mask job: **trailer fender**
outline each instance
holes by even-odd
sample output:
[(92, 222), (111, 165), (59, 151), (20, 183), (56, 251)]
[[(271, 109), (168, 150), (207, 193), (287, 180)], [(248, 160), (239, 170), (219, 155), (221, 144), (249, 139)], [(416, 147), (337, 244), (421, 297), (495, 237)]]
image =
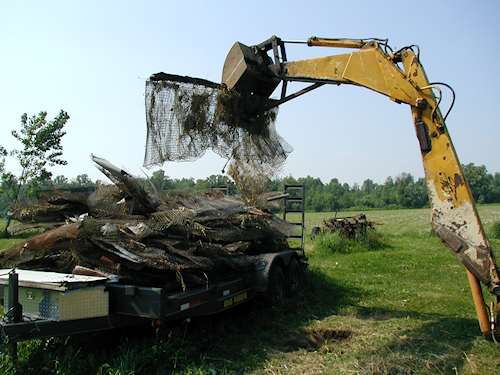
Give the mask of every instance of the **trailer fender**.
[(286, 268), (290, 262), (293, 257), (298, 257), (296, 251), (291, 250), (278, 253), (274, 253), (264, 254), (257, 256), (255, 268), (257, 269), (254, 275), (254, 279), (252, 282), (256, 291), (260, 293), (264, 293), (268, 291), (268, 286), (269, 274), (272, 267), (276, 265), (282, 267), (284, 272), (286, 272)]

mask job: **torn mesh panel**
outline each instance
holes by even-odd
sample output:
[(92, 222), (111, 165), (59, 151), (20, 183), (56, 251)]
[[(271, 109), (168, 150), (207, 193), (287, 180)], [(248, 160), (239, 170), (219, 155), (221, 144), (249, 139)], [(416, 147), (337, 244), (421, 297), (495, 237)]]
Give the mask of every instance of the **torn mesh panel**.
[(257, 160), (273, 168), (280, 168), (293, 148), (276, 132), (275, 123), (277, 109), (267, 111), (256, 121), (243, 120), (240, 116), (242, 112), (237, 100), (215, 83), (192, 78), (168, 75), (164, 74), (164, 80), (147, 80), (145, 97), (146, 105), (147, 139), (144, 166), (160, 165), (167, 161), (190, 161), (198, 159), (209, 149), (225, 159), (246, 160)]
[(170, 82), (166, 81), (147, 81), (145, 94), (146, 106), (147, 138), (144, 166), (149, 166), (161, 164), (167, 161), (184, 160), (189, 161), (199, 159), (210, 146), (206, 135), (210, 132), (206, 127), (211, 125), (213, 117), (217, 93), (217, 89), (195, 84)]

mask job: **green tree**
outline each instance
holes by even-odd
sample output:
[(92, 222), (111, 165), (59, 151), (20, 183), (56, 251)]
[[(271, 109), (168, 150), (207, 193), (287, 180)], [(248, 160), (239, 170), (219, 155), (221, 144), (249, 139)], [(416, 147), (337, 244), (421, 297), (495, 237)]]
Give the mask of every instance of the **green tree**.
[(75, 179), (71, 182), (75, 185), (80, 186), (78, 187), (90, 186), (94, 184), (94, 183), (89, 177), (87, 174), (79, 174), (81, 175), (77, 175)]
[(153, 184), (158, 191), (161, 191), (166, 190), (170, 188), (171, 183), (170, 179), (166, 176), (164, 171), (160, 169), (161, 170), (154, 171), (150, 178), (151, 183)]
[[(16, 176), (12, 173), (6, 172), (2, 173), (2, 186), (6, 186), (10, 187), (9, 195), (11, 208), (17, 204), (22, 194), (31, 195), (35, 194), (42, 183), (50, 180), (52, 174), (47, 168), (57, 165), (66, 165), (67, 163), (62, 157), (62, 152), (63, 148), (61, 142), (63, 137), (66, 133), (64, 129), (66, 123), (69, 119), (69, 115), (65, 111), (61, 110), (59, 114), (51, 121), (47, 121), (47, 112), (40, 112), (39, 114), (28, 117), (26, 113), (21, 116), (21, 126), (19, 130), (12, 130), (13, 137), (21, 144), (21, 148), (12, 150), (10, 154), (17, 161), (21, 168), (20, 176)], [(9, 236), (8, 228), (11, 222), (11, 215), (8, 213), (6, 226), (4, 230), (4, 235)], [(3, 153), (5, 157), (5, 149)]]
[(361, 187), (361, 191), (365, 193), (371, 193), (375, 190), (376, 186), (376, 185), (371, 179), (367, 179), (362, 183)]
[(7, 150), (4, 147), (0, 146), (0, 176), (4, 174), (5, 170), (5, 159), (8, 154)]
[(500, 172), (499, 174), (498, 172), (493, 175), (492, 185), (492, 189), (491, 194), (492, 195), (491, 202), (499, 203), (500, 201)]
[(487, 171), (486, 167), (483, 165), (476, 166), (474, 163), (470, 163), (463, 166), (463, 170), (472, 192), (474, 199), (479, 203), (491, 203), (491, 191), (490, 191), (493, 186), (494, 178)]
[(7, 192), (10, 190), (7, 177), (9, 177), (5, 170), (5, 159), (8, 154), (7, 150), (4, 147), (0, 146), (0, 215), (4, 215), (8, 206), (8, 197)]
[(57, 175), (53, 180), (53, 185), (57, 186), (58, 187), (65, 187), (69, 184), (69, 180), (63, 175)]

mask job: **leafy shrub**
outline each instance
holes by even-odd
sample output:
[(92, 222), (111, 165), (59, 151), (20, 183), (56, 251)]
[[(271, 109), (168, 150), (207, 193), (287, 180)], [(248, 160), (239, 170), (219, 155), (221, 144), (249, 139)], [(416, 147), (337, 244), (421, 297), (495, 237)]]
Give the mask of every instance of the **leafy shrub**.
[(491, 225), (490, 229), (490, 233), (489, 234), (491, 238), (500, 239), (500, 221), (496, 221)]
[(385, 243), (382, 235), (374, 230), (368, 230), (365, 234), (353, 239), (346, 238), (335, 232), (323, 233), (318, 236), (315, 241), (315, 246), (316, 250), (326, 253), (348, 253), (378, 250), (387, 246)]

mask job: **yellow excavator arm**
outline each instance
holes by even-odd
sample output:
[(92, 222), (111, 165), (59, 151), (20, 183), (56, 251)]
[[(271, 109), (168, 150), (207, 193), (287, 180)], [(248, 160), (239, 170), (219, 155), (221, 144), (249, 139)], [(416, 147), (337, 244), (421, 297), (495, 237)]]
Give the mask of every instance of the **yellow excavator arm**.
[[(411, 109), (415, 129), (421, 152), (432, 213), (432, 228), (442, 241), (465, 266), (481, 330), (484, 335), (494, 337), (496, 332), (496, 320), (499, 313), (500, 279), (491, 246), (486, 236), (476, 209), (475, 203), (445, 123), (446, 116), (442, 115), (439, 106), (441, 95), (437, 98), (434, 91), (447, 84), (429, 82), (419, 59), (418, 46), (408, 46), (394, 52), (388, 45), (387, 40), (375, 39), (332, 39), (312, 37), (306, 42), (286, 42), (275, 36), (262, 43), (251, 47), (237, 42), (232, 47), (225, 61), (222, 80), (228, 89), (238, 91), (245, 100), (268, 98), (267, 108), (274, 107), (325, 84), (349, 84), (365, 87), (388, 97), (395, 102), (408, 104)], [(295, 61), (287, 61), (285, 43), (303, 43), (309, 46), (356, 49), (348, 53)], [(287, 96), (287, 85), (289, 81), (312, 82), (310, 86)], [(492, 294), (493, 298), (489, 313), (484, 301), (479, 282), (487, 286)], [(269, 97), (281, 82), (282, 84), (281, 98), (275, 101)], [(269, 50), (273, 55), (272, 59), (268, 54)]]

